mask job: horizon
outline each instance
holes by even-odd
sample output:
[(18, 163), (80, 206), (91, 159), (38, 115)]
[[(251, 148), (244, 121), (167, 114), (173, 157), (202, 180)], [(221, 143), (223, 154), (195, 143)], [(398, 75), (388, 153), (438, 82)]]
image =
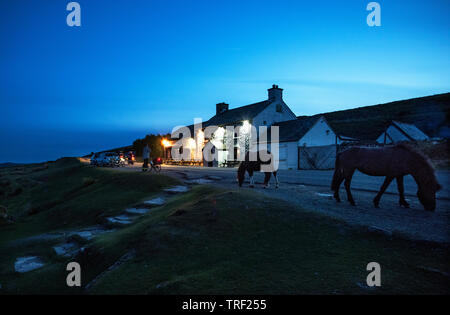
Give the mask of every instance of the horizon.
[(301, 1), (229, 1), (221, 3), (198, 0), (188, 3), (181, 1), (160, 2), (152, 1), (136, 1), (131, 5), (125, 1), (81, 1), (81, 27), (66, 26), (66, 6), (69, 1), (18, 1), (0, 3), (0, 39), (3, 48), (0, 54), (2, 92), (0, 96), (1, 110), (0, 163), (38, 163), (66, 156), (78, 156), (128, 145), (134, 140), (152, 133), (166, 134), (179, 125), (189, 125), (196, 116), (206, 121), (215, 115), (215, 104), (223, 102), (229, 103), (231, 109), (267, 99), (267, 89), (276, 84), (284, 89), (283, 98), (296, 116), (311, 115), (376, 105), (450, 92), (450, 60), (450, 23), (445, 14), (450, 8), (449, 1), (437, 0), (425, 3), (419, 0), (382, 2), (382, 27), (368, 27), (366, 23), (368, 1), (348, 1), (344, 4), (329, 0), (313, 4)]
[[(96, 150), (75, 155), (71, 156), (60, 156), (52, 160), (30, 161), (25, 162), (5, 161), (0, 161), (0, 166), (7, 164), (20, 165), (31, 164), (35, 164), (54, 161), (62, 158), (73, 157), (82, 157), (90, 154), (90, 152), (102, 152), (116, 150), (116, 149), (132, 145), (132, 143), (128, 143), (130, 144), (125, 144), (114, 147), (103, 148), (100, 150)], [(383, 105), (397, 102), (402, 101), (406, 101), (415, 99), (420, 98), (424, 98), (436, 96), (445, 94), (449, 94), (450, 92), (441, 93), (411, 98), (407, 99), (396, 100), (385, 103), (368, 105), (359, 106), (352, 108), (343, 109), (339, 109), (333, 112), (337, 112), (375, 106)], [(148, 133), (139, 138), (133, 139), (133, 141), (139, 139), (145, 138), (146, 135), (159, 135), (163, 136), (171, 133), (171, 129), (166, 132), (162, 132)], [(332, 112), (321, 112), (323, 113), (318, 113), (302, 116), (304, 117), (308, 117), (330, 113)], [(242, 106), (238, 106), (233, 108), (230, 108), (230, 110), (241, 107)], [(182, 126), (187, 126), (191, 123), (186, 123), (186, 124)], [(178, 129), (179, 126), (173, 127)], [(299, 114), (297, 117), (301, 117)], [(206, 120), (202, 122), (208, 122)], [(247, 105), (252, 105), (251, 103)]]

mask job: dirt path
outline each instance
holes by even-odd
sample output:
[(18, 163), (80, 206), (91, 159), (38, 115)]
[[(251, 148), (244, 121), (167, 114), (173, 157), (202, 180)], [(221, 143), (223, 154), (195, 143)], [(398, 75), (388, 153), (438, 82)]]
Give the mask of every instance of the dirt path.
[[(395, 183), (391, 185), (382, 198), (379, 209), (374, 208), (372, 201), (379, 187), (376, 178), (367, 176), (355, 179), (352, 183), (352, 190), (357, 206), (353, 207), (346, 200), (346, 195), (343, 187), (341, 187), (342, 203), (336, 203), (332, 197), (329, 187), (329, 180), (322, 171), (301, 176), (305, 184), (292, 181), (287, 181), (288, 175), (281, 181), (280, 189), (274, 189), (272, 178), (272, 186), (268, 189), (264, 189), (259, 185), (253, 189), (264, 195), (294, 203), (309, 211), (322, 214), (337, 219), (342, 220), (353, 226), (361, 226), (370, 230), (375, 230), (388, 234), (396, 234), (414, 240), (423, 240), (444, 243), (450, 243), (450, 199), (446, 191), (441, 191), (438, 196), (436, 211), (432, 212), (425, 211), (415, 195), (415, 188), (411, 187), (405, 198), (412, 205), (410, 209), (401, 208), (398, 204), (398, 197)], [(208, 183), (230, 189), (239, 189), (236, 182), (235, 171), (227, 169), (220, 169), (177, 167), (164, 167), (162, 174), (172, 176), (188, 183), (200, 179), (206, 179)], [(447, 172), (440, 172), (441, 182), (448, 182)], [(263, 179), (263, 174), (255, 174), (255, 181), (261, 183)], [(122, 171), (131, 170), (139, 171), (140, 167), (136, 166), (133, 168), (117, 169)], [(247, 182), (242, 189), (250, 189)], [(211, 176), (215, 180), (208, 180)], [(294, 174), (290, 177), (298, 176)]]
[[(383, 195), (379, 209), (374, 208), (372, 201), (377, 193), (356, 189), (352, 190), (357, 206), (353, 207), (346, 200), (345, 191), (341, 188), (342, 203), (337, 203), (332, 197), (330, 189), (325, 187), (283, 183), (278, 190), (272, 185), (269, 189), (265, 189), (260, 185), (253, 189), (266, 196), (281, 199), (298, 205), (308, 211), (318, 213), (344, 221), (353, 226), (361, 226), (370, 230), (374, 230), (391, 235), (391, 234), (400, 235), (409, 239), (432, 241), (442, 243), (450, 243), (450, 201), (446, 198), (437, 201), (437, 208), (435, 212), (425, 211), (416, 197), (406, 197), (412, 208), (407, 209), (398, 206), (398, 195), (387, 193)], [(239, 189), (235, 181), (224, 176), (221, 180), (219, 175), (211, 184), (230, 189)], [(183, 181), (208, 177), (181, 171), (174, 172), (166, 172), (166, 175), (174, 176)], [(242, 189), (250, 189), (247, 182)]]

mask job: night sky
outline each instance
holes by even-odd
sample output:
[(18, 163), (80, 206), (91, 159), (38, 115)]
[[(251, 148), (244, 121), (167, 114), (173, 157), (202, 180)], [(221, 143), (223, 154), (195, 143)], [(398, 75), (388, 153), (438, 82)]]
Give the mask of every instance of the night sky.
[(450, 19), (450, 1), (397, 0), (381, 1), (381, 27), (369, 27), (366, 23), (368, 0), (303, 1), (225, 0), (142, 1), (134, 0), (80, 0), (82, 27), (68, 27), (66, 21), (68, 0), (0, 0), (0, 162), (38, 162), (126, 145), (148, 133), (168, 133), (175, 125), (192, 124), (194, 116), (208, 120), (215, 112), (215, 103), (228, 102), (232, 108), (267, 99), (267, 88), (276, 83), (283, 89), (285, 101), (297, 115), (306, 115), (446, 92), (450, 92)]

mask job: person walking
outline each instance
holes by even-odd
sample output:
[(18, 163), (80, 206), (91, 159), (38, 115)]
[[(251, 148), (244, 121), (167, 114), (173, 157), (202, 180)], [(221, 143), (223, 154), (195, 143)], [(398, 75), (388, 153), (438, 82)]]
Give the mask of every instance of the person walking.
[(148, 145), (149, 144), (146, 144), (143, 149), (143, 159), (144, 163), (143, 164), (143, 171), (148, 171), (149, 163), (149, 161), (151, 150)]

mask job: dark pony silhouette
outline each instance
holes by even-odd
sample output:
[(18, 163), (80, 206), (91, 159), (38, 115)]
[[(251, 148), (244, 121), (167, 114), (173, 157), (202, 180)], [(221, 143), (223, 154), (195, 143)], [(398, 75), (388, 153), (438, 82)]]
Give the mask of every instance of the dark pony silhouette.
[(434, 211), (436, 207), (436, 192), (442, 189), (436, 178), (433, 167), (426, 157), (409, 146), (404, 144), (396, 144), (398, 145), (374, 148), (364, 147), (353, 147), (338, 154), (336, 158), (335, 170), (332, 182), (331, 188), (334, 192), (334, 198), (340, 203), (339, 188), (341, 184), (345, 179), (344, 183), (348, 200), (352, 205), (356, 205), (350, 190), (351, 179), (356, 169), (370, 176), (386, 176), (385, 180), (373, 201), (376, 208), (378, 208), (381, 197), (394, 178), (396, 179), (399, 193), (399, 205), (409, 208), (409, 204), (405, 201), (403, 179), (405, 175), (412, 175), (418, 186), (417, 197), (426, 210), (430, 211)]
[(258, 151), (256, 154), (256, 160), (254, 161), (250, 160), (250, 152), (247, 152), (246, 157), (245, 155), (245, 160), (240, 163), (237, 173), (237, 177), (239, 185), (241, 188), (245, 178), (245, 173), (248, 172), (250, 179), (250, 187), (254, 187), (253, 175), (255, 171), (261, 171), (262, 166), (266, 166), (272, 169), (270, 172), (265, 172), (264, 184), (264, 188), (269, 187), (269, 182), (272, 174), (274, 175), (276, 183), (276, 188), (280, 187), (279, 186), (279, 182), (277, 176), (277, 171), (273, 169), (272, 163), (274, 158), (270, 152), (263, 152), (270, 157), (267, 161), (263, 161), (261, 157), (262, 152)]

